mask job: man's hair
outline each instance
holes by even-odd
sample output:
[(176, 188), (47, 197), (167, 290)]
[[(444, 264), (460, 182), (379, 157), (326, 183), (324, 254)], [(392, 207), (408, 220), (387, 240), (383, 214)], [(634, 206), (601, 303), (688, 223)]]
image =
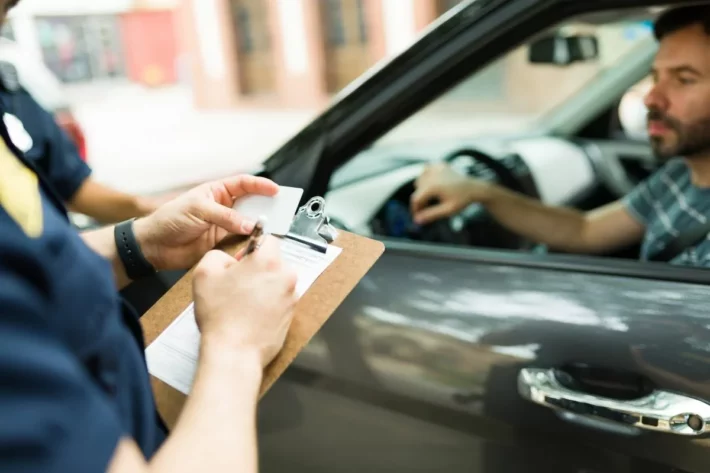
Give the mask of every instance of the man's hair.
[(699, 5), (695, 6), (691, 6), (674, 8), (666, 11), (656, 20), (654, 27), (654, 35), (659, 42), (666, 36), (685, 28), (696, 25), (701, 25), (708, 36), (710, 36), (710, 5)]

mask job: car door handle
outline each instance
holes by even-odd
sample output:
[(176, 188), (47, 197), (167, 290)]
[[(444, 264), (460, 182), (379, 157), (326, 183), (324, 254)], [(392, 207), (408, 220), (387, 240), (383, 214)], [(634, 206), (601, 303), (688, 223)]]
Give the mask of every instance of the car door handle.
[(610, 421), (649, 430), (694, 437), (710, 432), (710, 405), (694, 398), (666, 391), (656, 390), (645, 396), (630, 400), (620, 400), (584, 393), (568, 388), (560, 383), (553, 369), (545, 369), (525, 368), (520, 371), (518, 378), (518, 391), (522, 397), (532, 402), (543, 406), (576, 414), (582, 416)]

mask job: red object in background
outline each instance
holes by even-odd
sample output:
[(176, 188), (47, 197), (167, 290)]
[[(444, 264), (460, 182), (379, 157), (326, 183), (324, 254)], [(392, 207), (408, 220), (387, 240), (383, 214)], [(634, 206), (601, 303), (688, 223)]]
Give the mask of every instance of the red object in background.
[(178, 42), (175, 29), (175, 13), (171, 10), (156, 10), (144, 11), (140, 10), (121, 14), (121, 27), (124, 55), (126, 63), (127, 75), (131, 80), (150, 86), (156, 86), (174, 83), (178, 81), (176, 62), (178, 55)]
[(83, 130), (78, 122), (71, 112), (67, 110), (55, 112), (55, 119), (57, 123), (69, 136), (77, 147), (81, 159), (85, 162), (87, 162), (87, 149), (85, 136)]

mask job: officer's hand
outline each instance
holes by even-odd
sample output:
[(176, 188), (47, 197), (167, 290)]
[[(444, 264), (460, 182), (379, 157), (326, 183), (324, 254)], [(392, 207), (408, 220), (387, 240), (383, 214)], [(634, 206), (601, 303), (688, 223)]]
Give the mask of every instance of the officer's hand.
[(473, 202), (485, 203), (490, 194), (491, 184), (460, 174), (447, 165), (442, 163), (429, 166), (415, 182), (415, 191), (411, 197), (411, 211), (416, 224), (427, 224), (433, 221), (456, 214)]
[(184, 269), (192, 266), (228, 234), (248, 234), (253, 228), (255, 222), (244, 220), (232, 207), (235, 200), (248, 194), (256, 194), (272, 196), (278, 192), (278, 185), (268, 179), (247, 175), (241, 175), (201, 185), (167, 202), (150, 215), (135, 222), (135, 230), (136, 236), (146, 257), (157, 270)]
[(258, 250), (239, 260), (218, 250), (208, 252), (195, 269), (193, 283), (196, 319), (202, 335), (202, 343), (216, 344), (220, 350), (235, 350), (257, 354), (263, 366), (267, 365), (282, 348), (292, 317), (292, 309), (297, 299), (295, 294), (296, 274), (285, 265), (281, 258), (280, 243), (276, 238), (268, 236)]

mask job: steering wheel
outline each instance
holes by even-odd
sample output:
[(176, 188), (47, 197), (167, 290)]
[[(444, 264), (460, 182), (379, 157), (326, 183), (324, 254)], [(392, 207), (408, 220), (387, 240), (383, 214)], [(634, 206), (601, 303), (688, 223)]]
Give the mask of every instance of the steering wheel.
[(458, 157), (467, 156), (477, 161), (484, 163), (489, 169), (493, 171), (497, 178), (500, 185), (516, 192), (527, 194), (528, 190), (509, 168), (505, 166), (501, 160), (492, 157), (478, 150), (471, 148), (463, 148), (452, 152), (445, 156), (443, 161), (450, 164), (454, 162)]
[[(499, 235), (496, 247), (510, 249), (521, 249), (528, 250), (534, 247), (534, 243), (506, 229), (491, 218), (480, 224), (472, 225), (467, 225), (472, 220), (464, 215), (468, 211), (464, 210), (464, 212), (442, 220), (426, 225), (422, 230), (422, 236), (429, 241), (444, 241), (473, 246), (486, 246), (486, 243), (491, 241), (491, 235)], [(498, 184), (510, 190), (524, 194), (530, 194), (530, 188), (520, 179), (501, 161), (473, 148), (462, 148), (449, 153), (443, 158), (444, 162), (451, 164), (461, 157), (466, 156), (483, 164), (495, 174)], [(486, 211), (482, 206), (472, 212), (476, 215)], [(472, 174), (472, 169), (468, 169), (468, 175)]]

